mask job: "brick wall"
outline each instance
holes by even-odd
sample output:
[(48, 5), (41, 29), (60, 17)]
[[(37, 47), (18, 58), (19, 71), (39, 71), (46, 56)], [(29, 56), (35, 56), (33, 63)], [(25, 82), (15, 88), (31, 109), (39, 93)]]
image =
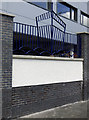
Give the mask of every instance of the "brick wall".
[[(82, 100), (82, 90), (81, 81), (77, 82), (64, 83), (52, 84), (47, 85), (31, 86), (27, 86), (22, 87), (12, 88), (12, 55), (13, 37), (13, 16), (2, 14), (0, 14), (0, 119), (5, 118), (7, 119), (8, 118), (20, 116), (35, 112), (41, 111), (47, 109), (62, 105), (69, 103), (78, 101)], [(84, 74), (83, 72), (84, 80), (83, 88), (84, 90), (83, 95), (85, 101), (88, 97), (89, 99), (89, 91), (88, 87), (89, 83), (89, 54), (88, 56), (89, 50), (89, 41), (88, 43), (89, 38), (89, 34), (85, 33), (83, 34), (81, 34), (82, 46), (82, 56), (84, 59)]]
[(12, 110), (11, 109), (12, 105), (11, 102), (12, 104), (11, 100), (12, 101), (11, 97), (12, 91), (12, 51), (13, 43), (12, 45), (13, 41), (13, 17), (9, 15), (1, 14), (0, 15), (0, 107), (1, 105), (0, 110), (0, 118), (11, 118), (12, 114)]
[(81, 39), (81, 57), (84, 58), (83, 67), (83, 99), (85, 100), (89, 99), (89, 33), (80, 33), (79, 35), (78, 33), (79, 39), (80, 41)]
[(45, 85), (31, 86), (17, 87), (13, 87), (12, 90), (12, 116), (15, 117), (24, 115), (40, 111), (47, 109), (52, 108), (66, 104), (82, 100), (82, 96), (81, 81), (77, 82), (64, 83), (50, 84)]

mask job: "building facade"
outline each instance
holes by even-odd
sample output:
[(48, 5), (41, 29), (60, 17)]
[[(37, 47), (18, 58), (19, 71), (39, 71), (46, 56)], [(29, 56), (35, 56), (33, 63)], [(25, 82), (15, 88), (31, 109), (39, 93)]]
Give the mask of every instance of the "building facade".
[[(54, 3), (54, 1), (50, 3), (49, 1), (41, 2), (29, 2), (29, 0), (22, 0), (22, 2), (19, 2), (19, 5), (18, 2), (7, 2), (2, 4), (2, 11), (8, 13), (14, 14), (15, 16), (14, 21), (17, 22), (23, 23), (26, 24), (24, 23), (31, 25), (36, 25), (35, 18), (35, 17), (48, 11), (49, 10), (53, 9), (53, 11), (59, 15), (62, 20), (66, 23), (66, 31), (71, 33), (86, 32), (89, 30), (89, 21), (88, 6), (88, 2), (68, 2), (66, 3), (65, 1), (61, 2), (55, 1)], [(42, 25), (47, 24), (49, 24), (50, 21), (44, 21), (42, 24)]]

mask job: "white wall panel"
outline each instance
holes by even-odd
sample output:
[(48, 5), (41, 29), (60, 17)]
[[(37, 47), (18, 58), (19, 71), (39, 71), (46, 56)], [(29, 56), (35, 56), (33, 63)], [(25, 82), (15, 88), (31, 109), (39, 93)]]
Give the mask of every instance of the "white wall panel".
[(42, 59), (38, 57), (38, 60), (37, 58), (35, 59), (36, 58), (32, 59), (31, 57), (27, 59), (22, 58), (22, 59), (13, 58), (13, 74), (12, 78), (13, 78), (12, 82), (12, 86), (14, 87), (21, 86), (40, 85), (45, 84), (58, 83), (65, 82), (78, 81), (83, 80), (82, 73), (83, 75), (83, 63), (82, 61), (72, 60), (54, 59), (56, 58), (52, 59), (48, 59), (42, 58)]

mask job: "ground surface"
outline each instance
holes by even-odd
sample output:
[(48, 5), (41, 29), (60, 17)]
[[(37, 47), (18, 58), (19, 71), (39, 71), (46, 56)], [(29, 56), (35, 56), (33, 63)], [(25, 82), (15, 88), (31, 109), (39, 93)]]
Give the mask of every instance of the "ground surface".
[(21, 119), (32, 118), (87, 118), (88, 116), (87, 117), (88, 113), (88, 109), (89, 109), (88, 105), (89, 101), (88, 102), (86, 101), (83, 102), (82, 100), (81, 102), (78, 102), (73, 104), (63, 105), (65, 106), (58, 107), (51, 109), (36, 113), (24, 116), (21, 117)]

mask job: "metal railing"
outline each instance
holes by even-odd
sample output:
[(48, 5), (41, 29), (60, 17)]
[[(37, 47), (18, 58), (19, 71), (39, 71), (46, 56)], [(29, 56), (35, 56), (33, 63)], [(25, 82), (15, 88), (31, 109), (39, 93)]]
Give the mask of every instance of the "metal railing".
[[(59, 24), (65, 29), (66, 27), (66, 25), (60, 17), (53, 11), (50, 12), (50, 11), (47, 12), (42, 14), (36, 17), (36, 23), (38, 27), (38, 23), (41, 21), (51, 18), (53, 20), (54, 20)], [(51, 25), (53, 24), (52, 22)]]
[[(15, 22), (14, 25), (13, 45), (13, 53), (16, 54), (33, 55), (39, 55), (50, 56), (50, 55), (62, 57), (76, 57), (80, 56), (76, 53), (79, 53), (77, 49), (78, 48), (77, 36), (76, 34), (72, 34), (65, 32), (66, 26), (66, 25), (59, 17), (55, 12), (51, 11), (51, 12), (44, 13), (36, 17), (36, 25), (38, 26), (34, 26), (20, 23)], [(39, 23), (40, 21), (51, 18), (51, 24), (49, 25), (44, 25), (40, 26)], [(53, 24), (53, 20), (54, 20), (58, 23), (63, 27), (63, 30), (59, 29), (59, 27), (58, 27)]]
[[(39, 38), (38, 40), (37, 27), (35, 26), (19, 23), (14, 23), (14, 27), (13, 44), (13, 53), (16, 54), (23, 54), (28, 55), (26, 54), (37, 55), (43, 55), (50, 56), (48, 55), (60, 56), (60, 57), (64, 56), (69, 57), (68, 53), (70, 54), (71, 50), (72, 51), (77, 54), (77, 35), (75, 34), (65, 33), (64, 42), (63, 39), (64, 32), (55, 26), (48, 25), (42, 26), (39, 27)], [(53, 27), (53, 34), (51, 37), (51, 27)]]
[(37, 42), (36, 38), (37, 34), (37, 27), (35, 26), (25, 24), (14, 22), (14, 31), (13, 42), (14, 46), (13, 44), (13, 50), (21, 49), (19, 48), (22, 47), (26, 47), (24, 46), (28, 47), (32, 47), (33, 49), (34, 43), (35, 42)]

